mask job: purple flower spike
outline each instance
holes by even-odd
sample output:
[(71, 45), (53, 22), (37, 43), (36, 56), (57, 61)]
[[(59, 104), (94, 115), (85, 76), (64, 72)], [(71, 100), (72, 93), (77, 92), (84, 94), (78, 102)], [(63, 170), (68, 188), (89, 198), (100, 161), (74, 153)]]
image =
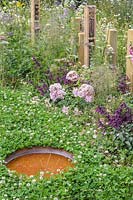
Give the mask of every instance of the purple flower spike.
[(40, 68), (41, 66), (40, 62), (38, 62), (38, 61), (33, 55), (32, 60), (33, 60), (35, 64), (35, 68)]

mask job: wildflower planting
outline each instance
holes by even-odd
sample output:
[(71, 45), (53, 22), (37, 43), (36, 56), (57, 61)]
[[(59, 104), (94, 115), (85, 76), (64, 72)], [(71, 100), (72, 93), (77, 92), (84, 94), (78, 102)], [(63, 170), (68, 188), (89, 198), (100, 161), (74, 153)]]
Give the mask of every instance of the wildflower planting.
[[(10, 1), (2, 0), (0, 3), (0, 46), (1, 50), (0, 59), (0, 200), (95, 200), (131, 200), (133, 197), (132, 187), (133, 183), (133, 126), (132, 73), (133, 52), (132, 47), (133, 45), (132, 34), (128, 35), (127, 33), (132, 33), (133, 22), (132, 13), (133, 6), (131, 1), (52, 1)], [(89, 30), (84, 22), (87, 21), (87, 4), (90, 8), (94, 8), (93, 17), (89, 16)], [(82, 41), (78, 42), (78, 36), (83, 35)], [(17, 169), (8, 167), (16, 163)], [(111, 34), (115, 34), (115, 43), (112, 38)], [(87, 42), (86, 32), (90, 35)], [(33, 7), (32, 3), (35, 3), (35, 11)], [(31, 21), (34, 16), (35, 21)]]

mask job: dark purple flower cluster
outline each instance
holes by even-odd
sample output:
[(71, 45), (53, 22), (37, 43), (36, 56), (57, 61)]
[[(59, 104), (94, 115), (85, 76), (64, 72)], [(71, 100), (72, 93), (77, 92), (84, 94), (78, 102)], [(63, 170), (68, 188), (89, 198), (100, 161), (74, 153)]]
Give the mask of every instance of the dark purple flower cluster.
[(100, 128), (104, 128), (104, 129), (108, 127), (108, 126), (113, 128), (118, 129), (123, 125), (125, 124), (132, 123), (133, 119), (133, 116), (131, 108), (130, 108), (124, 103), (122, 103), (119, 107), (112, 115), (107, 112), (105, 107), (101, 106), (97, 107), (96, 112), (97, 112), (105, 117), (106, 123), (109, 125), (104, 124), (100, 119), (99, 122), (99, 126)]
[(71, 82), (70, 81), (66, 79), (66, 75), (68, 72), (67, 65), (66, 68), (63, 64), (64, 67), (61, 67), (54, 72), (51, 71), (49, 67), (47, 70), (44, 70), (40, 62), (35, 56), (32, 56), (32, 59), (34, 63), (34, 69), (36, 70), (40, 70), (40, 76), (41, 76), (37, 86), (32, 79), (30, 82), (30, 84), (31, 84), (37, 89), (39, 93), (43, 96), (49, 91), (49, 87), (52, 83), (56, 83), (56, 82), (58, 83), (68, 85), (66, 84), (71, 84)]
[(132, 111), (131, 108), (130, 108), (124, 103), (122, 103), (119, 107), (114, 113), (111, 117), (110, 115), (109, 124), (109, 125), (115, 128), (115, 129), (119, 129), (121, 126), (122, 125), (126, 123), (131, 123), (133, 119)]
[(36, 87), (41, 96), (43, 96), (48, 92), (49, 88), (47, 84), (43, 83), (43, 85), (42, 86), (38, 86)]
[(50, 84), (49, 85), (52, 83), (53, 83), (57, 82), (61, 84), (65, 84), (66, 85), (72, 83), (70, 81), (66, 79), (66, 75), (68, 72), (68, 70), (62, 67), (60, 67), (57, 71), (56, 73), (50, 71), (50, 69), (49, 69), (44, 73), (44, 77), (45, 75), (48, 81), (49, 79)]
[(123, 94), (124, 94), (128, 91), (128, 87), (126, 82), (127, 80), (126, 76), (121, 76), (118, 81), (118, 91), (119, 91)]
[(105, 107), (103, 106), (99, 106), (96, 108), (96, 112), (102, 115), (105, 115), (107, 117), (109, 115)]

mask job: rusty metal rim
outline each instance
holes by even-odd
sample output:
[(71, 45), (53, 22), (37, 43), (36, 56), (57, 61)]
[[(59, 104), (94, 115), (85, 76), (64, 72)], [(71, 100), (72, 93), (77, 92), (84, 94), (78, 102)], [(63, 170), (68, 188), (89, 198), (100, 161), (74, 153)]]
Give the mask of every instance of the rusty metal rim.
[(54, 154), (62, 156), (67, 158), (71, 160), (73, 160), (73, 155), (70, 153), (62, 149), (59, 149), (51, 147), (33, 147), (29, 148), (26, 148), (18, 150), (8, 156), (5, 160), (5, 164), (7, 164), (13, 160), (26, 155), (37, 154)]

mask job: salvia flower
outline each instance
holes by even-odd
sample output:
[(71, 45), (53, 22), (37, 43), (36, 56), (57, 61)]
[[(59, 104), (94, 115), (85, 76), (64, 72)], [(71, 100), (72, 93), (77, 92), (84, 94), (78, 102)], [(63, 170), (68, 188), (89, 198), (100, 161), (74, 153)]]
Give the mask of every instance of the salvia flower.
[(72, 70), (73, 71), (69, 71), (66, 76), (66, 79), (72, 82), (77, 82), (79, 80), (79, 76), (76, 71)]
[(105, 116), (105, 117), (109, 119), (110, 115), (109, 114), (104, 106), (99, 106), (96, 108), (96, 112), (100, 114)]
[(37, 86), (36, 88), (42, 97), (43, 96), (48, 92), (48, 85), (45, 83), (44, 82), (42, 86)]
[(33, 62), (34, 60), (35, 68), (40, 68), (41, 66), (40, 62), (33, 56), (32, 58)]
[(51, 85), (50, 85), (49, 89), (50, 93), (50, 97), (54, 102), (58, 99), (64, 99), (64, 96), (66, 93), (62, 87), (60, 83), (55, 83)]
[[(104, 129), (108, 127), (108, 126), (116, 129), (122, 128), (120, 127), (125, 124), (132, 123), (133, 119), (133, 116), (131, 108), (130, 108), (124, 103), (122, 103), (113, 114), (109, 114), (106, 110), (106, 108), (101, 106), (97, 107), (96, 112), (97, 112), (105, 117), (105, 122), (101, 122), (99, 119), (99, 127), (104, 128)], [(107, 127), (106, 125), (107, 123)]]
[(109, 123), (109, 125), (115, 128), (115, 129), (119, 129), (123, 124), (127, 123), (131, 123), (133, 120), (132, 110), (124, 103), (122, 103), (119, 107), (110, 118)]
[(124, 94), (128, 91), (128, 87), (126, 81), (126, 76), (121, 76), (118, 82), (118, 90), (123, 94)]

